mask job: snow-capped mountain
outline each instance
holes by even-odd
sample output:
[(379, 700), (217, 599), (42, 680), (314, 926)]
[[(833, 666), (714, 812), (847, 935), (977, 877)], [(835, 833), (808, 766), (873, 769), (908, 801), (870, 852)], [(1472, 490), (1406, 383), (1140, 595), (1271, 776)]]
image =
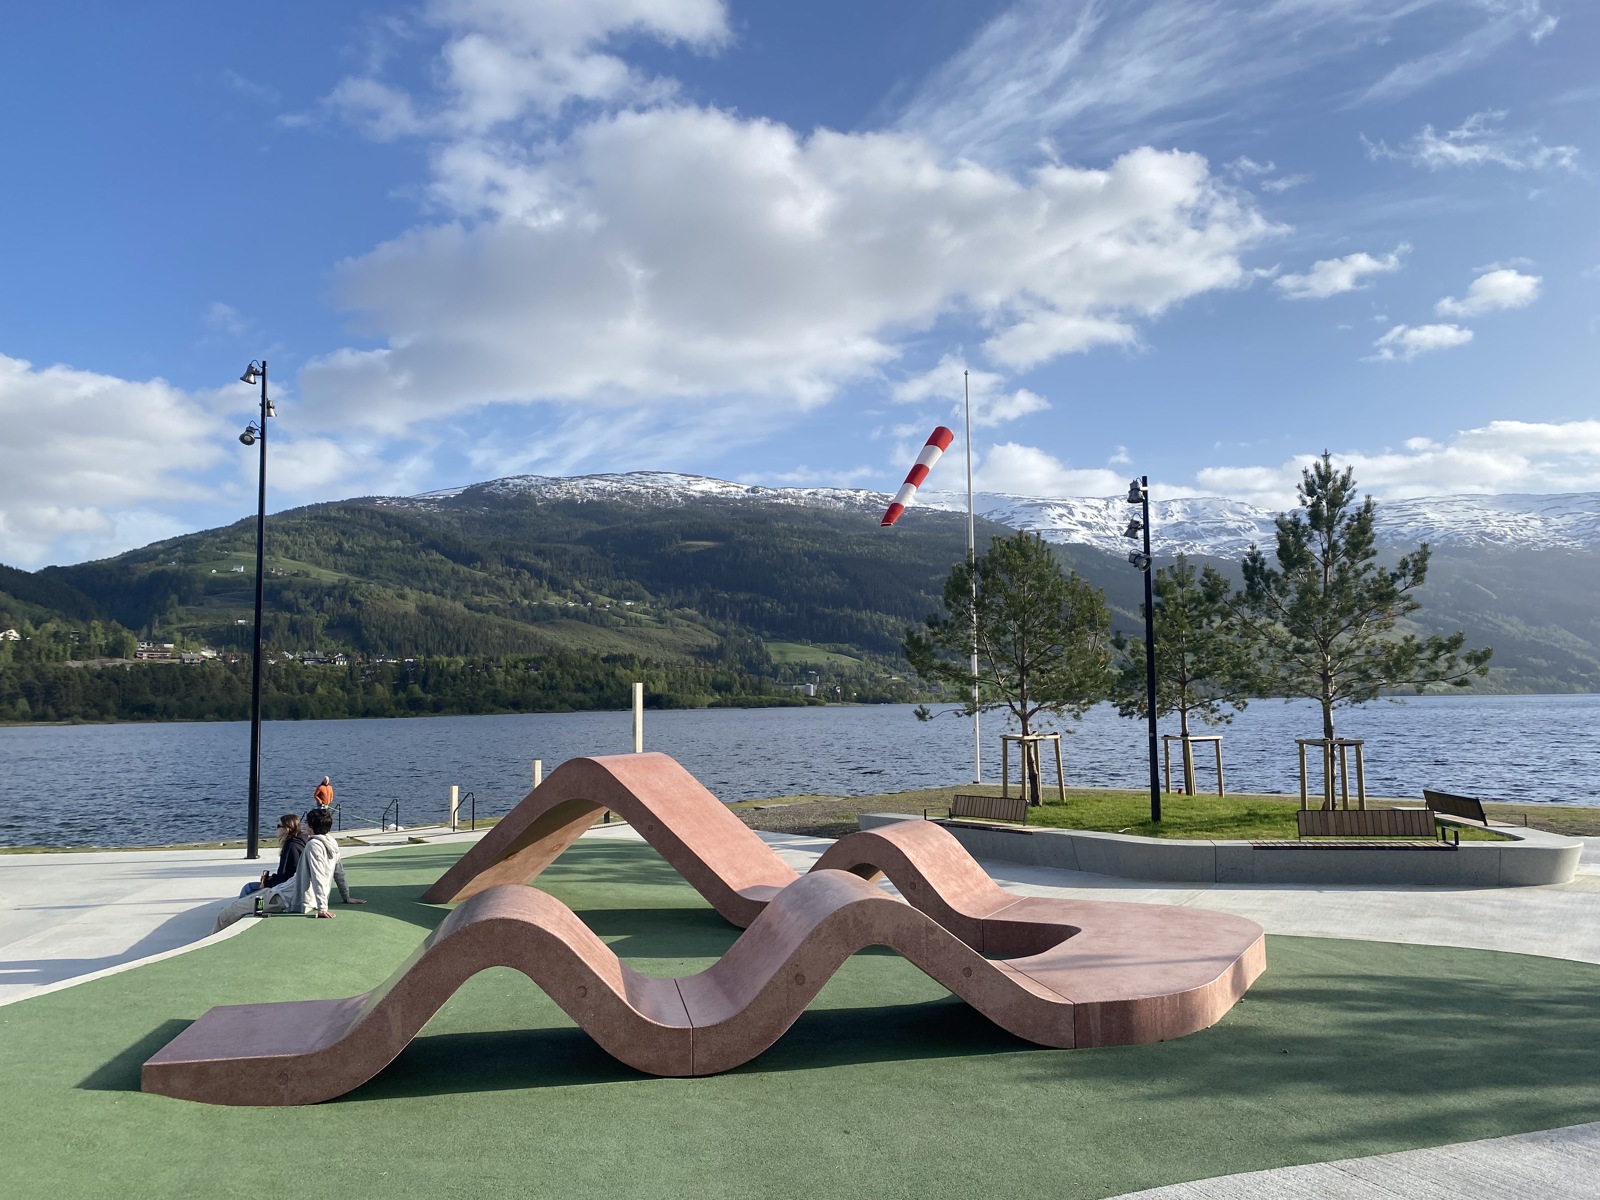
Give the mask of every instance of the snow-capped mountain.
[[(1600, 492), (1556, 495), (1465, 495), (1380, 502), (1376, 515), (1379, 539), (1405, 546), (1425, 541), (1437, 547), (1519, 547), (1568, 550), (1600, 548)], [(563, 477), (522, 475), (405, 498), (386, 498), (379, 503), (414, 506), (516, 496), (553, 500), (618, 500), (673, 506), (706, 499), (758, 504), (778, 504), (881, 513), (891, 499), (887, 494), (864, 489), (764, 487), (666, 471)], [(1274, 512), (1221, 496), (1158, 500), (1153, 505), (1153, 547), (1158, 555), (1187, 554), (1236, 559), (1253, 543), (1268, 549), (1274, 541)], [(1121, 498), (1042, 498), (979, 492), (973, 505), (980, 516), (1012, 528), (1032, 530), (1054, 543), (1088, 545), (1121, 555), (1131, 545), (1122, 535), (1133, 509)], [(966, 493), (924, 490), (917, 495), (916, 506), (947, 511), (965, 511)]]

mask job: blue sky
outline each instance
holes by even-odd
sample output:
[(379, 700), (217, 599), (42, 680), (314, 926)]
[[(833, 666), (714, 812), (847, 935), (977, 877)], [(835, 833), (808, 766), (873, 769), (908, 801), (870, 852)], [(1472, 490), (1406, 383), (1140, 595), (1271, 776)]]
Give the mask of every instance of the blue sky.
[[(1600, 7), (1575, 0), (1092, 0), (752, 5), (716, 0), (429, 0), (410, 6), (9, 5), (0, 19), (0, 560), (27, 567), (96, 557), (253, 511), (254, 459), (234, 439), (251, 414), (251, 389), (231, 382), (253, 357), (270, 360), (276, 404), (270, 507), (362, 494), (414, 492), (509, 474), (660, 469), (777, 484), (895, 487), (931, 426), (955, 418), (963, 368), (973, 372), (979, 486), (1030, 494), (1112, 494), (1132, 472), (1151, 475), (1158, 495), (1219, 494), (1284, 506), (1305, 456), (1332, 449), (1377, 496), (1600, 490), (1600, 145)], [(934, 483), (961, 483), (952, 459)]]

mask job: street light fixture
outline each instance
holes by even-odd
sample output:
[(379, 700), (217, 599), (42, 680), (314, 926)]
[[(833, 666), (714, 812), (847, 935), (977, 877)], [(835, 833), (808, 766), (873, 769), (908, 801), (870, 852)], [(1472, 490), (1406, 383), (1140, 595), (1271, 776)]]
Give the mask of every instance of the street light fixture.
[(1140, 516), (1130, 521), (1124, 537), (1144, 539), (1142, 549), (1128, 553), (1128, 562), (1143, 574), (1144, 598), (1149, 779), (1152, 823), (1161, 821), (1161, 799), (1158, 766), (1158, 741), (1153, 594), (1148, 481), (1148, 476), (1130, 482), (1126, 503), (1142, 505)]
[(277, 415), (267, 396), (268, 377), (266, 360), (251, 362), (240, 378), (241, 382), (260, 387), (259, 416), (238, 438), (246, 446), (259, 445), (258, 504), (256, 535), (256, 576), (255, 581), (248, 815), (247, 820), (247, 859), (259, 859), (260, 795), (260, 743), (261, 721), (263, 594), (264, 580), (264, 527), (265, 511), (268, 419)]

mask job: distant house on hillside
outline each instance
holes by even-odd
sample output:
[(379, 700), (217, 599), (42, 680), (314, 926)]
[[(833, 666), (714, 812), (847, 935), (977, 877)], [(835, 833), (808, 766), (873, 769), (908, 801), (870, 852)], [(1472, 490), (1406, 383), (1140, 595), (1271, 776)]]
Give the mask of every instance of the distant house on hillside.
[(0, 631), (0, 641), (9, 642), (17, 642), (23, 639), (20, 634), (15, 628), (8, 628)]
[(246, 569), (243, 565), (236, 565), (230, 568), (231, 573), (237, 573), (244, 574)]

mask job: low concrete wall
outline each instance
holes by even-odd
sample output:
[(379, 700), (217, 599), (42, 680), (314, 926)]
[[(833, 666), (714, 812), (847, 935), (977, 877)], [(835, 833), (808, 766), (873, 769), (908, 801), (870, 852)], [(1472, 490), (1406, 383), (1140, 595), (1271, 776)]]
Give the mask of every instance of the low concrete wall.
[[(1573, 879), (1584, 845), (1578, 840), (1531, 829), (1495, 827), (1511, 841), (1464, 841), (1453, 850), (1428, 850), (1292, 847), (1262, 848), (1248, 841), (1208, 841), (1148, 838), (1119, 834), (956, 821), (940, 821), (975, 858), (1157, 881), (1232, 884), (1370, 884), (1445, 887), (1509, 887), (1564, 883)], [(863, 830), (918, 817), (895, 813), (867, 813), (858, 818)], [(1446, 824), (1476, 827), (1450, 818), (1439, 818)]]

